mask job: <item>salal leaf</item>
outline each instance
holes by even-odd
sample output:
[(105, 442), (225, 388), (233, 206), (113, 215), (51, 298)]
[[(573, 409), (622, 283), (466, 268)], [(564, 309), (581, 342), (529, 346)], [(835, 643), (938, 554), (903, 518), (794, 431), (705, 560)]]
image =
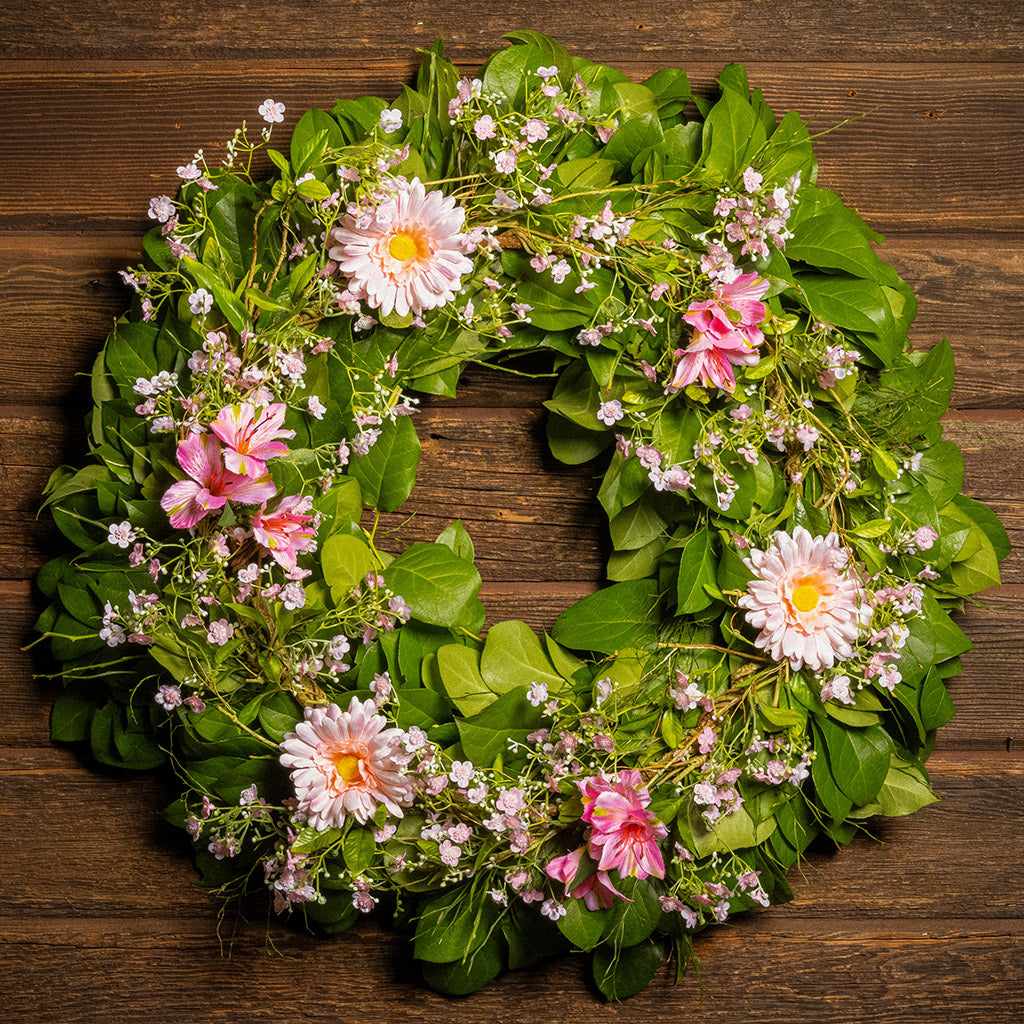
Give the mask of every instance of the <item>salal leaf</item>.
[(385, 583), (394, 592), (404, 598), (414, 618), (431, 625), (476, 628), (482, 621), (482, 605), (477, 597), (481, 582), (479, 573), (474, 566), (442, 544), (418, 543), (410, 547), (384, 570)]

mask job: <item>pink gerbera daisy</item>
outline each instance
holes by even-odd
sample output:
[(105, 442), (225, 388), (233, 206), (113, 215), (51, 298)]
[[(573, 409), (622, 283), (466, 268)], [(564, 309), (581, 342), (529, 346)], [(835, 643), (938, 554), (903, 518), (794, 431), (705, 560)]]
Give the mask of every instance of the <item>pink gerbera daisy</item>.
[(349, 278), (348, 292), (384, 313), (417, 314), (452, 301), (461, 284), (461, 277), (472, 270), (472, 262), (464, 253), (465, 234), (460, 233), (466, 213), (450, 198), (437, 191), (426, 192), (421, 181), (416, 177), (392, 198), (379, 204), (372, 214), (346, 215), (330, 235), (335, 244), (328, 253)]
[(791, 536), (781, 531), (775, 533), (771, 544), (765, 552), (754, 548), (744, 562), (755, 575), (738, 604), (746, 610), (746, 620), (760, 632), (754, 643), (777, 661), (788, 659), (794, 671), (804, 667), (818, 672), (852, 656), (852, 644), (858, 636), (862, 623), (870, 614), (859, 580), (847, 566), (848, 556), (835, 533), (813, 537), (804, 527), (797, 527)]
[(343, 827), (348, 814), (362, 825), (373, 817), (378, 806), (384, 805), (390, 814), (400, 817), (413, 800), (413, 781), (403, 773), (405, 757), (400, 745), (405, 735), (400, 729), (387, 727), (387, 719), (377, 713), (372, 699), (361, 703), (354, 695), (346, 712), (334, 705), (305, 709), (305, 719), (282, 740), (280, 761), (291, 773), (300, 812), (311, 826), (318, 830)]

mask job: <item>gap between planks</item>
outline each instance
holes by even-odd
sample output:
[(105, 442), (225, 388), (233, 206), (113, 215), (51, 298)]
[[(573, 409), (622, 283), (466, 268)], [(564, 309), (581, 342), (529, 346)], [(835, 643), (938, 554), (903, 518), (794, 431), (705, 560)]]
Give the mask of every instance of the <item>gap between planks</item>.
[[(774, 941), (800, 941), (812, 937), (824, 942), (854, 943), (874, 938), (920, 942), (943, 943), (965, 937), (1015, 938), (1024, 935), (1024, 918), (983, 919), (975, 918), (901, 919), (867, 923), (861, 918), (830, 918), (826, 920), (796, 917), (775, 907), (772, 913), (756, 913), (733, 923), (731, 931), (741, 928), (746, 934), (744, 941), (756, 941), (760, 934)], [(98, 945), (119, 945), (118, 939), (123, 936), (135, 939), (140, 935), (165, 936), (193, 936), (218, 941), (210, 931), (210, 921), (207, 917), (184, 918), (180, 916), (166, 917), (155, 915), (125, 917), (99, 916), (65, 917), (0, 915), (0, 940), (13, 943), (75, 946), (90, 938)], [(397, 934), (374, 922), (362, 922), (359, 938), (363, 941), (395, 940)], [(305, 939), (305, 934), (296, 929), (288, 938)]]

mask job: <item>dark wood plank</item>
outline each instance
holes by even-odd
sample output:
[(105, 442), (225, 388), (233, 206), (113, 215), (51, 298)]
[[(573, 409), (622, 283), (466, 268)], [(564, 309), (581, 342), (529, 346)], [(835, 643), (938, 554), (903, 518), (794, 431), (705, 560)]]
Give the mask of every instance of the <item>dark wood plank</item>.
[[(964, 656), (964, 674), (950, 681), (949, 688), (957, 708), (957, 717), (940, 731), (935, 749), (945, 752), (1024, 752), (1024, 691), (1019, 684), (1019, 654), (1024, 641), (1024, 586), (1016, 585), (988, 592), (980, 604), (971, 604), (956, 620), (975, 642), (975, 649)], [(56, 682), (32, 679), (33, 672), (48, 673), (54, 670), (43, 650), (34, 653), (17, 650), (35, 638), (31, 627), (37, 613), (36, 601), (26, 581), (0, 581), (0, 601), (4, 612), (0, 627), (0, 641), (11, 653), (0, 665), (0, 690), (3, 694), (4, 715), (0, 719), (0, 747), (42, 747), (48, 742), (48, 706), (60, 688)], [(528, 583), (486, 582), (480, 594), (488, 611), (488, 624), (509, 619), (523, 620), (539, 631), (549, 629), (564, 608), (597, 589), (594, 583), (562, 582), (547, 584), (532, 581)]]
[[(160, 773), (133, 774), (90, 770), (68, 749), (0, 749), (0, 776), (5, 812), (20, 822), (18, 829), (0, 829), (0, 865), (15, 864), (21, 849), (60, 850), (60, 858), (42, 857), (21, 867), (18, 884), (0, 892), (0, 916), (130, 917), (135, 915), (209, 917), (215, 901), (193, 887), (187, 839), (157, 816), (179, 793), (173, 780)], [(797, 898), (786, 911), (787, 918), (868, 920), (881, 929), (889, 920), (1016, 920), (1024, 933), (1024, 893), (1017, 883), (1018, 858), (982, 859), (966, 836), (984, 836), (989, 848), (1009, 851), (1024, 848), (1024, 760), (1006, 752), (971, 759), (955, 754), (937, 755), (928, 763), (940, 802), (906, 818), (871, 820), (868, 828), (878, 841), (863, 835), (837, 853), (810, 852), (801, 873), (794, 871)], [(118, 871), (111, 873), (110, 857), (116, 856)]]
[[(410, 77), (412, 53), (407, 64), (386, 65), (337, 60), (329, 68), (252, 67), (246, 63), (182, 69), (179, 64), (0, 65), (0, 87), (6, 95), (6, 108), (19, 113), (5, 128), (7, 171), (0, 185), (5, 229), (23, 231), (141, 231), (149, 198), (177, 187), (173, 169), (201, 146), (213, 157), (243, 118), (256, 119), (255, 107), (268, 94), (288, 105), (287, 120), (277, 129), (282, 139), (303, 110), (312, 105), (333, 106), (334, 97), (378, 93), (391, 98)], [(822, 183), (838, 190), (882, 231), (985, 230), (1011, 234), (1024, 228), (1024, 211), (1016, 201), (1017, 155), (1024, 141), (1024, 118), (1019, 97), (1020, 72), (1013, 64), (792, 64), (752, 61), (749, 75), (776, 110), (798, 109), (813, 119), (813, 130), (822, 132), (849, 118), (867, 117), (823, 137), (818, 144)], [(648, 55), (626, 68), (636, 78), (684, 59), (682, 50)], [(721, 67), (703, 58), (689, 68), (698, 89), (708, 93)]]
[(165, 1021), (172, 1011), (176, 1020), (233, 1024), (243, 1011), (246, 1024), (351, 1024), (413, 1024), (442, 1020), (507, 1024), (610, 1020), (627, 1024), (671, 1024), (690, 1017), (711, 1024), (759, 1024), (776, 1020), (799, 1024), (854, 1020), (868, 1024), (949, 1024), (1014, 1024), (1024, 1012), (1024, 938), (1007, 928), (990, 930), (880, 927), (842, 931), (780, 933), (769, 914), (748, 919), (697, 941), (704, 995), (692, 970), (677, 986), (672, 969), (663, 966), (647, 990), (627, 1003), (604, 1007), (591, 994), (583, 961), (568, 957), (511, 974), (471, 996), (453, 1003), (423, 986), (403, 941), (375, 929), (318, 942), (302, 934), (275, 936), (272, 949), (258, 936), (245, 938), (230, 948), (205, 931), (197, 932), (179, 921), (112, 921), (95, 928), (43, 926), (33, 933), (34, 921), (0, 923), (0, 967), (11, 980), (31, 973), (32, 985), (12, 985), (4, 1004), (10, 1020), (47, 1024), (107, 1024), (110, 1020)]
[[(87, 371), (114, 318), (126, 307), (130, 294), (117, 277), (116, 271), (140, 261), (141, 235), (102, 233), (86, 237), (63, 235), (8, 235), (0, 238), (0, 308), (6, 312), (0, 323), (0, 402), (64, 402), (76, 385), (75, 374)], [(968, 245), (960, 234), (932, 234), (892, 237), (879, 249), (917, 291), (920, 312), (910, 334), (915, 346), (926, 349), (948, 334), (955, 346), (959, 373), (952, 403), (961, 408), (1020, 408), (1024, 402), (1024, 364), (1018, 357), (1020, 323), (1024, 320), (1024, 259), (1019, 248), (998, 235), (975, 236)], [(549, 394), (550, 382), (541, 380), (530, 390), (518, 379), (510, 390), (505, 379), (469, 375), (459, 391), (462, 401), (477, 405), (533, 405)], [(532, 367), (538, 373), (545, 364), (538, 360)]]
[(874, 0), (856, 0), (824, 7), (813, 0), (769, 0), (752, 4), (734, 0), (707, 3), (637, 0), (628, 6), (609, 0), (592, 0), (584, 18), (574, 0), (518, 5), (513, 12), (483, 0), (439, 0), (414, 6), (351, 0), (345, 6), (342, 34), (336, 5), (298, 0), (270, 4), (232, 0), (190, 8), (187, 15), (171, 0), (111, 6), (77, 0), (47, 0), (33, 5), (7, 5), (0, 23), (8, 56), (59, 59), (88, 57), (154, 59), (332, 62), (342, 57), (362, 66), (405, 56), (414, 46), (428, 46), (440, 34), (454, 58), (474, 64), (501, 45), (500, 36), (512, 28), (537, 30), (555, 35), (572, 53), (603, 61), (613, 52), (625, 60), (650, 59), (652, 54), (725, 61), (758, 57), (768, 50), (778, 60), (910, 59), (949, 62), (969, 60), (1018, 60), (1024, 48), (1024, 23), (1018, 3), (1006, 0), (921, 5), (907, 0), (889, 2), (881, 18)]
[[(600, 581), (607, 552), (602, 511), (596, 502), (598, 463), (568, 468), (547, 453), (542, 408), (494, 408), (464, 407), (461, 400), (429, 399), (415, 421), (423, 448), (417, 486), (400, 512), (382, 515), (384, 548), (396, 549), (398, 541), (386, 535), (397, 530), (405, 543), (434, 538), (453, 518), (462, 518), (477, 544), (479, 564), (486, 579), (493, 581)], [(47, 514), (37, 517), (41, 491), (53, 469), (62, 462), (80, 460), (83, 438), (78, 415), (68, 422), (52, 407), (0, 406), (0, 511), (11, 529), (0, 537), (0, 579), (30, 577), (60, 542)], [(947, 419), (946, 435), (960, 444), (965, 456), (967, 493), (990, 504), (1001, 517), (1016, 547), (1003, 565), (1003, 580), (1010, 583), (1024, 582), (1024, 515), (1018, 483), (1024, 476), (1024, 441), (1019, 413), (980, 411)], [(502, 382), (508, 395), (518, 384), (491, 373), (485, 376)]]

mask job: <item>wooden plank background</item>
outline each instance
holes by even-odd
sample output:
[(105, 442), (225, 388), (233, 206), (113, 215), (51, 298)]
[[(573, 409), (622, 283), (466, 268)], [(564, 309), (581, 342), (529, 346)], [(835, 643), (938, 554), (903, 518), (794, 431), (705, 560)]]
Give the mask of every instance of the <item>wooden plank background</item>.
[[(0, 1007), (11, 1022), (364, 1022), (705, 1021), (736, 1022), (1010, 1022), (1024, 1018), (1024, 688), (1022, 682), (1024, 407), (1024, 207), (1020, 202), (1024, 120), (1024, 6), (1017, 0), (844, 0), (658, 0), (525, 3), (511, 8), (479, 0), (388, 3), (230, 0), (209, 4), (127, 0), (20, 0), (0, 7), (0, 572)], [(955, 348), (959, 375), (947, 432), (965, 448), (968, 492), (998, 510), (1017, 548), (1004, 565), (1006, 584), (961, 617), (977, 644), (952, 688), (959, 714), (941, 734), (931, 768), (942, 802), (907, 819), (885, 822), (836, 856), (814, 855), (794, 882), (796, 901), (721, 927), (699, 941), (706, 997), (691, 972), (677, 987), (664, 969), (644, 994), (621, 1006), (604, 1006), (588, 990), (582, 961), (569, 958), (507, 976), (470, 998), (447, 1002), (419, 984), (406, 945), (373, 920), (323, 942), (265, 919), (258, 910), (218, 924), (215, 905), (193, 883), (186, 846), (156, 815), (175, 793), (166, 779), (101, 771), (47, 740), (47, 715), (55, 684), (32, 681), (39, 664), (23, 651), (36, 610), (31, 577), (60, 542), (34, 511), (49, 470), (82, 450), (82, 373), (127, 297), (114, 272), (138, 257), (148, 198), (175, 188), (174, 168), (202, 145), (211, 155), (267, 95), (287, 104), (286, 131), (305, 108), (367, 93), (392, 96), (418, 63), (413, 49), (443, 35), (456, 62), (472, 72), (512, 27), (556, 33), (568, 49), (641, 78), (664, 66), (684, 66), (705, 94), (722, 63), (743, 61), (775, 110), (798, 109), (820, 129), (869, 113), (818, 142), (822, 183), (841, 191), (888, 238), (882, 252), (916, 288), (921, 303), (914, 342), (926, 347), (947, 333)], [(539, 407), (549, 383), (474, 372), (456, 400), (428, 400), (418, 422), (424, 450), (420, 484), (404, 512), (387, 521), (407, 541), (430, 537), (451, 517), (461, 516), (476, 539), (490, 615), (548, 626), (563, 607), (599, 584), (605, 548), (589, 470), (558, 467), (546, 453)]]

